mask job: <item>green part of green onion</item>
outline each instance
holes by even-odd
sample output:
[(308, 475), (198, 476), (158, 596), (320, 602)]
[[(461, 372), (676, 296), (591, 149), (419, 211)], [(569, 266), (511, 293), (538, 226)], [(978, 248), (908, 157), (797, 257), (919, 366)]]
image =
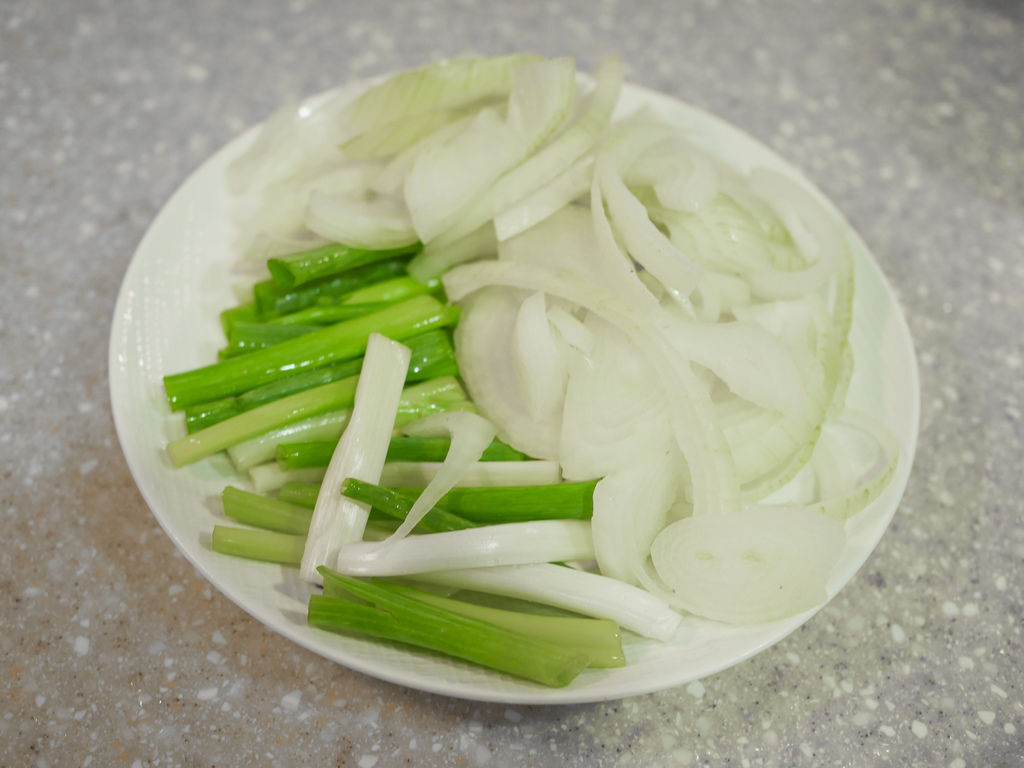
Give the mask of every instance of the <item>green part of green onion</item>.
[(276, 563), (293, 566), (298, 566), (301, 561), (306, 539), (305, 535), (288, 534), (267, 530), (259, 530), (219, 525), (215, 525), (212, 534), (212, 549), (217, 552), (249, 559)]
[(311, 595), (307, 619), (312, 625), (333, 631), (362, 633), (435, 651), (553, 687), (565, 687), (587, 666), (588, 656), (557, 642), (544, 641), (444, 609), (374, 583), (349, 578), (321, 566), (319, 570), (325, 581), (334, 579), (343, 587), (372, 606), (320, 595)]
[(267, 265), (273, 279), (280, 286), (286, 289), (290, 289), (357, 268), (402, 256), (409, 256), (421, 250), (422, 246), (418, 243), (406, 247), (384, 250), (367, 250), (334, 243), (297, 253), (269, 259)]
[(421, 295), (391, 306), (383, 310), (317, 330), (263, 349), (196, 369), (164, 377), (165, 389), (173, 409), (178, 410), (187, 406), (237, 394), (302, 370), (308, 370), (364, 354), (369, 334), (376, 332), (400, 342), (430, 329), (452, 325), (458, 316), (431, 296)]

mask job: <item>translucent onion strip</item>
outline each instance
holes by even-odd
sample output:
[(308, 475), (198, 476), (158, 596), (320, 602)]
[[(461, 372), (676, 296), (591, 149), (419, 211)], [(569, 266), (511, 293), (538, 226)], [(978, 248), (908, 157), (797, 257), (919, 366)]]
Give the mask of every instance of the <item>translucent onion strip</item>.
[(827, 599), (826, 581), (841, 552), (845, 539), (842, 524), (803, 507), (746, 510), (718, 516), (692, 517), (675, 522), (659, 534), (652, 545), (651, 556), (658, 574), (674, 594), (674, 604), (697, 615), (724, 622), (745, 624), (768, 621), (811, 609)]

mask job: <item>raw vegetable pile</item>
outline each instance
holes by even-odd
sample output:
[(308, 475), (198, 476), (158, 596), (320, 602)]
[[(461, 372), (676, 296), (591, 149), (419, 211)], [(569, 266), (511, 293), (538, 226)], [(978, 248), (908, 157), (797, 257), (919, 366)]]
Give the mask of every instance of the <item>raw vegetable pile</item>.
[(625, 664), (619, 629), (668, 641), (686, 613), (731, 624), (763, 622), (808, 610), (826, 600), (826, 582), (844, 546), (844, 520), (870, 504), (893, 475), (898, 449), (886, 428), (843, 404), (853, 365), (848, 339), (852, 319), (853, 269), (839, 222), (800, 184), (767, 169), (741, 175), (652, 112), (616, 115), (622, 78), (618, 60), (603, 61), (591, 86), (579, 83), (572, 59), (519, 55), (442, 62), (385, 79), (354, 98), (342, 94), (275, 114), (228, 173), (239, 207), (240, 250), (264, 272), (245, 301), (220, 315), (227, 340), (216, 364), (164, 377), (171, 408), (184, 413), (188, 434), (166, 447), (176, 467), (224, 450), (254, 489), (225, 488), (224, 514), (246, 526), (214, 526), (215, 551), (299, 567), (302, 577), (324, 588), (310, 599), (307, 618), (314, 626), (425, 647), (549, 685), (567, 685), (584, 667)]

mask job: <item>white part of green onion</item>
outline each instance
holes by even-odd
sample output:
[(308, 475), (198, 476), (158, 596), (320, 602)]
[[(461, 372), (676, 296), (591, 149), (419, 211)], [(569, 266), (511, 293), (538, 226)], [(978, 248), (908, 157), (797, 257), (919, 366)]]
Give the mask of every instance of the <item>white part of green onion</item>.
[(672, 639), (682, 617), (662, 600), (646, 591), (612, 578), (568, 567), (545, 563), (541, 564), (438, 571), (417, 575), (418, 580), (436, 584), (524, 599), (594, 617), (611, 619), (624, 628), (643, 636), (665, 641)]
[(371, 483), (379, 483), (393, 429), (411, 356), (409, 348), (378, 334), (371, 334), (356, 391), (351, 418), (332, 457), (318, 495), (300, 568), (301, 578), (318, 584), (322, 579), (316, 569), (321, 565), (334, 566), (340, 546), (361, 539), (369, 513), (369, 506), (340, 495), (340, 486), (345, 479), (351, 477)]
[(385, 576), (408, 575), (441, 570), (541, 563), (554, 561), (589, 560), (595, 556), (589, 521), (577, 520), (541, 520), (490, 525), (454, 531), (416, 535), (384, 542), (357, 542), (341, 547), (337, 560), (337, 569), (344, 574), (363, 576)]

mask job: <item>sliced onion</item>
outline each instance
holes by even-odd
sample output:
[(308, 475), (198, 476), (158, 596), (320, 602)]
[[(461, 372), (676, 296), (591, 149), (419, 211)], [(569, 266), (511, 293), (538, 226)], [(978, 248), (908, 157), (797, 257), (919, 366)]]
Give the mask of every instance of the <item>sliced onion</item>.
[(382, 250), (407, 246), (417, 242), (417, 236), (408, 213), (402, 205), (395, 200), (384, 198), (368, 199), (354, 195), (337, 196), (314, 192), (310, 196), (305, 225), (315, 233), (329, 240), (358, 248)]
[[(309, 239), (310, 234), (306, 227), (307, 208), (310, 197), (314, 192), (332, 195), (361, 194), (367, 184), (380, 170), (380, 164), (372, 162), (346, 163), (336, 162), (269, 186), (257, 197), (242, 201), (242, 209), (236, 217), (241, 231), (257, 234), (243, 249), (251, 252), (256, 247), (252, 244), (260, 237), (264, 240)], [(303, 248), (295, 248), (292, 253)]]
[(337, 145), (342, 139), (338, 116), (351, 99), (351, 93), (343, 92), (314, 107), (308, 104), (293, 104), (278, 110), (264, 123), (252, 145), (227, 168), (227, 183), (233, 193), (241, 194), (254, 190), (261, 190), (268, 186), (336, 161), (338, 157)]
[(826, 581), (842, 550), (845, 538), (841, 524), (815, 512), (799, 507), (794, 508), (747, 510), (719, 516), (686, 518), (670, 525), (659, 534), (652, 545), (651, 554), (657, 573), (674, 594), (674, 605), (706, 618), (732, 623), (754, 623), (768, 621), (812, 609), (827, 599)]
[(405, 179), (403, 189), (405, 202), (420, 240), (427, 243), (459, 220), (464, 209), (485, 191), (496, 179), (524, 156), (526, 148), (523, 138), (493, 109), (484, 109), (479, 112), (469, 126), (448, 142), (425, 149), (417, 158)]
[(591, 315), (584, 323), (596, 341), (589, 357), (576, 353), (570, 356), (569, 376), (561, 425), (561, 445), (560, 458), (563, 474), (569, 481), (602, 477), (620, 469), (630, 458), (650, 452), (667, 450), (671, 435), (663, 389), (651, 385), (655, 374), (646, 357), (624, 333), (609, 323)]
[(526, 155), (531, 154), (553, 134), (571, 114), (576, 91), (575, 62), (568, 56), (524, 65), (513, 72), (513, 84), (508, 105), (508, 122), (522, 140)]
[(598, 247), (594, 254), (594, 265), (592, 281), (599, 287), (617, 297), (635, 311), (642, 312), (651, 311), (657, 303), (656, 298), (639, 278), (634, 263), (622, 249), (615, 237), (605, 211), (603, 195), (599, 174), (595, 172), (591, 185), (590, 205), (594, 232)]
[(549, 217), (519, 234), (498, 244), (498, 257), (501, 261), (535, 265), (574, 273), (581, 282), (588, 280), (593, 268), (593, 253), (597, 247), (590, 211), (583, 206), (567, 205)]
[(458, 240), (444, 246), (438, 246), (435, 241), (427, 244), (422, 251), (411, 259), (407, 266), (408, 273), (422, 283), (428, 284), (438, 276), (457, 265), (497, 255), (498, 245), (496, 241), (493, 227), (487, 223)]
[(736, 394), (761, 406), (787, 415), (796, 416), (802, 413), (805, 399), (804, 384), (789, 348), (776, 337), (755, 323), (737, 321), (733, 322), (703, 323), (686, 320), (677, 313), (665, 313), (659, 316), (663, 335), (680, 355), (711, 370)]
[(366, 131), (403, 119), (410, 119), (436, 109), (458, 108), (486, 97), (508, 93), (512, 86), (514, 73), (520, 66), (541, 60), (536, 56), (527, 53), (483, 58), (479, 57), (443, 60), (420, 68), (400, 73), (368, 89), (341, 112), (338, 121), (344, 129), (344, 138), (349, 139)]
[(384, 195), (394, 195), (401, 191), (406, 177), (419, 155), (431, 147), (445, 143), (466, 129), (472, 121), (474, 113), (469, 113), (445, 124), (393, 157), (373, 180), (369, 187), (373, 192)]
[(537, 420), (531, 417), (517, 385), (511, 343), (522, 294), (497, 288), (490, 288), (481, 291), (463, 306), (460, 321), (455, 331), (456, 352), (461, 375), (474, 402), (494, 423), (502, 440), (529, 455), (543, 459), (556, 459), (559, 452), (559, 419), (551, 419), (549, 413)]
[(616, 231), (621, 235), (626, 248), (632, 258), (640, 264), (675, 296), (686, 297), (693, 291), (702, 272), (702, 268), (683, 253), (652, 223), (644, 206), (625, 186), (616, 168), (599, 160), (595, 175), (608, 206), (610, 217)]
[(524, 299), (520, 305), (513, 328), (511, 350), (515, 380), (527, 414), (534, 421), (559, 418), (564, 400), (567, 375), (566, 352), (554, 334), (548, 319), (544, 292), (537, 291)]
[(499, 241), (504, 241), (514, 236), (529, 230), (556, 213), (588, 191), (592, 182), (594, 159), (591, 154), (580, 159), (558, 176), (523, 199), (494, 216), (495, 231)]
[(640, 585), (643, 566), (648, 557), (653, 540), (669, 521), (669, 513), (678, 495), (678, 455), (667, 446), (659, 453), (653, 444), (648, 452), (635, 455), (622, 467), (610, 473), (597, 483), (593, 497), (593, 515), (591, 520), (596, 560), (601, 573), (627, 583)]
[(478, 198), (471, 207), (464, 211), (462, 219), (438, 239), (444, 243), (457, 239), (512, 205), (522, 200), (563, 173), (579, 158), (591, 149), (609, 122), (614, 111), (622, 83), (622, 65), (618, 58), (609, 57), (602, 60), (595, 74), (596, 85), (588, 106), (575, 121), (534, 154), (502, 176), (492, 188)]
[(790, 233), (812, 266), (797, 272), (787, 272), (766, 269), (753, 272), (748, 278), (755, 294), (767, 299), (779, 299), (796, 298), (808, 294), (821, 287), (835, 274), (840, 258), (840, 254), (845, 248), (841, 233), (832, 216), (828, 214), (821, 203), (804, 187), (779, 173), (765, 169), (758, 169), (750, 174), (750, 188), (770, 205), (786, 224)]
[[(823, 486), (824, 496), (802, 506), (836, 520), (842, 521), (859, 512), (876, 499), (889, 482), (896, 468), (900, 454), (899, 445), (891, 431), (875, 419), (859, 411), (847, 410), (838, 423), (869, 438), (877, 447), (872, 462), (856, 461), (857, 452), (848, 441), (839, 442), (834, 446), (827, 442), (816, 453), (816, 458), (821, 454), (825, 454), (837, 470), (831, 486)], [(756, 509), (788, 508), (794, 505), (758, 505)]]
[(425, 113), (415, 119), (400, 118), (392, 122), (377, 126), (343, 143), (340, 148), (342, 154), (347, 158), (386, 157), (402, 152), (429, 136), (464, 117), (466, 113), (466, 109), (436, 109)]

